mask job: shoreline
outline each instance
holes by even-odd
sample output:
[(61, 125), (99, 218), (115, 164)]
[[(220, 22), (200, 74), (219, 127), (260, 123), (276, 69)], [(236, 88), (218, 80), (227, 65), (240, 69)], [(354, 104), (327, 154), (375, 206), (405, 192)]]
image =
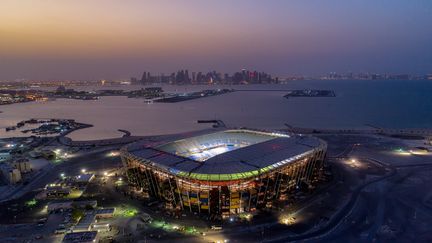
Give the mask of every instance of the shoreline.
[[(262, 129), (265, 130), (273, 130), (296, 134), (304, 134), (317, 136), (322, 135), (353, 135), (374, 136), (376, 135), (405, 140), (427, 140), (432, 138), (432, 129), (414, 129), (410, 128), (402, 129), (387, 129), (383, 128), (379, 129), (327, 129), (305, 128), (301, 128), (289, 127), (291, 128), (279, 129)], [(65, 136), (66, 134), (54, 137), (60, 144), (73, 147), (87, 146), (97, 147), (101, 146), (124, 145), (138, 141), (145, 138), (168, 136), (173, 136), (181, 134), (183, 132), (165, 134), (151, 135), (132, 135), (129, 131), (121, 129), (116, 130), (125, 134), (120, 137), (115, 137), (103, 139), (85, 140), (74, 140)], [(218, 130), (218, 126), (212, 126), (206, 129), (197, 129), (191, 133), (198, 133), (201, 131), (211, 129)], [(93, 126), (85, 123), (86, 127), (76, 129), (73, 131), (88, 128)], [(225, 129), (239, 129), (235, 127), (222, 127)], [(69, 130), (68, 134), (74, 132)], [(242, 128), (246, 129), (248, 128), (244, 127)], [(219, 122), (223, 121), (218, 120)]]
[[(285, 128), (274, 129), (270, 128), (265, 128), (262, 130), (277, 130), (290, 133), (298, 134), (321, 135), (379, 135), (409, 140), (422, 140), (432, 137), (432, 129), (424, 128), (385, 128), (375, 127), (368, 125), (366, 125), (372, 128), (344, 128), (343, 129), (329, 128), (296, 127), (285, 124)], [(99, 142), (103, 141), (118, 140), (117, 142), (124, 143), (120, 140), (134, 140), (134, 138), (146, 137), (163, 136), (181, 133), (181, 131), (156, 134), (149, 134), (133, 135), (129, 130), (121, 129), (114, 130), (123, 134), (121, 136), (97, 139), (86, 139), (82, 140), (78, 139), (75, 140), (67, 136), (77, 131), (93, 127), (95, 125), (78, 122), (75, 123), (80, 126), (52, 137), (58, 140), (62, 138), (64, 145), (70, 142), (84, 143), (88, 142), (99, 141)], [(211, 122), (217, 121), (226, 124), (221, 120), (212, 120), (209, 122), (203, 122), (203, 120), (198, 120), (197, 124), (204, 123), (212, 124), (213, 128), (220, 127)], [(32, 137), (32, 136), (13, 136), (9, 137), (1, 137), (0, 139), (8, 139)], [(202, 128), (197, 127), (197, 129), (191, 130), (191, 132), (203, 130)], [(228, 129), (237, 127), (227, 127)]]
[(413, 138), (418, 137), (424, 139), (429, 136), (432, 136), (432, 129), (428, 128), (397, 128), (399, 129), (391, 128), (379, 128), (379, 127), (367, 129), (323, 129), (313, 128), (293, 127), (286, 124), (288, 128), (283, 130), (295, 133), (302, 134), (302, 133), (318, 135), (321, 134), (363, 134), (382, 135), (395, 137), (395, 138), (399, 137), (405, 139)]

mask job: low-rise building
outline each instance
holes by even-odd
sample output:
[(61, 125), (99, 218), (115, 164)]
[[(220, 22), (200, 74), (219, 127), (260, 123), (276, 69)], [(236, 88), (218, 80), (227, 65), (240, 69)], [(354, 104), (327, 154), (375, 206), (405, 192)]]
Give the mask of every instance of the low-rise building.
[(67, 202), (49, 202), (47, 206), (47, 211), (50, 212), (54, 212), (60, 210), (72, 209), (73, 205), (74, 204), (70, 201), (65, 201)]
[(46, 189), (45, 193), (46, 197), (51, 198), (64, 197), (70, 194), (71, 190), (69, 187), (53, 185), (54, 186), (47, 186)]
[(101, 209), (97, 209), (95, 210), (95, 214), (97, 218), (112, 218), (114, 214), (115, 210), (115, 208), (103, 208)]
[(81, 232), (88, 231), (91, 229), (91, 225), (92, 225), (96, 218), (96, 215), (91, 212), (87, 212), (79, 221), (73, 228), (73, 232)]
[(92, 181), (94, 177), (94, 174), (81, 174), (77, 176), (76, 175), (73, 179), (73, 182), (79, 185), (85, 185)]
[[(114, 212), (116, 208), (103, 208), (99, 209), (88, 211), (85, 214), (80, 220), (77, 225), (74, 226), (73, 230), (74, 232), (87, 231), (93, 228), (94, 228), (95, 223), (97, 225), (96, 220), (97, 219), (105, 218), (109, 218), (113, 217)], [(96, 226), (99, 227), (103, 227), (101, 226)]]
[(62, 242), (65, 243), (90, 243), (99, 242), (98, 233), (97, 231), (85, 231), (81, 232), (77, 232), (69, 233), (65, 235)]
[(97, 231), (100, 232), (106, 232), (111, 230), (111, 225), (108, 223), (96, 223), (91, 226), (91, 230)]
[(11, 158), (11, 154), (9, 150), (0, 150), (0, 162), (6, 161), (10, 159)]
[(96, 208), (97, 206), (97, 201), (95, 200), (87, 200), (83, 201), (74, 201), (73, 203), (73, 207), (83, 209), (90, 208), (88, 207), (92, 208)]

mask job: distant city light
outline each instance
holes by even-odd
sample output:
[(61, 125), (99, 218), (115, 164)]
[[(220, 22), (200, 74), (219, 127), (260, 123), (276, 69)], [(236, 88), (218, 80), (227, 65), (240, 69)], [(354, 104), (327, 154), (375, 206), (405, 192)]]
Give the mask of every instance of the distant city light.
[(82, 174), (83, 173), (86, 173), (86, 169), (81, 169)]

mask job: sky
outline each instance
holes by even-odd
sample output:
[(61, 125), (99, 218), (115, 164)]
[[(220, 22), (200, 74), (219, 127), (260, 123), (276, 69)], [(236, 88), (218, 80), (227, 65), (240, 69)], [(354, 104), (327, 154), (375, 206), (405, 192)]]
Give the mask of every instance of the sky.
[(432, 1), (428, 0), (234, 0), (81, 0), (68, 1), (47, 0), (0, 0), (0, 80), (11, 80), (20, 78), (37, 79), (114, 79), (140, 76), (143, 71), (167, 74), (180, 69), (188, 69), (192, 71), (209, 71), (214, 70), (231, 73), (243, 68), (268, 72), (277, 76), (302, 75), (317, 75), (330, 72), (365, 72), (421, 74), (432, 73)]

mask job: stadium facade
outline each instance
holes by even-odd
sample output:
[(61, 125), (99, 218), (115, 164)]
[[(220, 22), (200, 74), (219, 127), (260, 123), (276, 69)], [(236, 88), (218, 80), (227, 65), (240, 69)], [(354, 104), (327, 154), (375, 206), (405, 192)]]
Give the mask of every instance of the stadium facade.
[(253, 211), (267, 207), (272, 207), (287, 200), (292, 192), (300, 188), (311, 187), (317, 179), (322, 168), (327, 146), (325, 142), (315, 137), (286, 134), (245, 129), (229, 129), (203, 133), (193, 136), (184, 136), (177, 140), (148, 147), (144, 142), (138, 142), (122, 149), (122, 160), (125, 167), (129, 183), (148, 193), (152, 197), (164, 201), (167, 208), (209, 214), (223, 217), (244, 212)]

